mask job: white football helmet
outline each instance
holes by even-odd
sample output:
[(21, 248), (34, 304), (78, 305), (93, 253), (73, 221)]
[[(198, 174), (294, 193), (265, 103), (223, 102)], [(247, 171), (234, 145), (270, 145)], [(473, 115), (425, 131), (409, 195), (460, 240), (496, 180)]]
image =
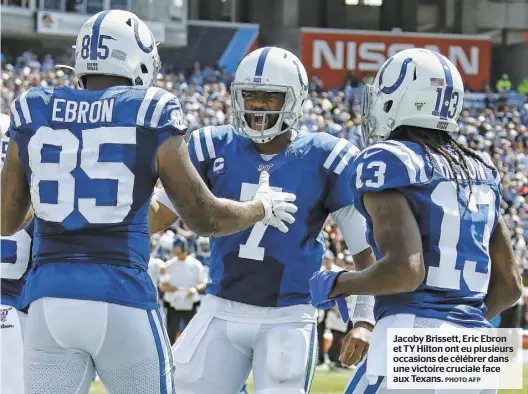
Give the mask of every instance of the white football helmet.
[(3, 167), (3, 166), (7, 151), (7, 148), (10, 138), (6, 135), (10, 125), (10, 117), (5, 114), (0, 114), (0, 142), (1, 154), (0, 171)]
[(413, 126), (449, 132), (455, 132), (458, 128), (457, 120), (463, 106), (464, 88), (460, 73), (450, 60), (438, 53), (430, 50), (419, 48), (402, 50), (388, 59), (377, 73), (374, 84), (365, 86), (362, 102), (362, 126), (364, 141), (368, 144), (370, 139), (377, 140), (386, 140), (396, 128), (403, 125)]
[[(265, 143), (294, 127), (297, 123), (302, 113), (302, 107), (308, 93), (308, 80), (306, 71), (299, 58), (289, 51), (276, 47), (264, 47), (256, 50), (247, 55), (240, 63), (236, 71), (235, 78), (231, 85), (231, 95), (233, 119), (233, 125), (237, 133), (258, 143)], [(246, 109), (244, 103), (243, 91), (280, 92), (285, 94), (285, 99), (282, 109), (278, 111), (254, 111)], [(256, 130), (251, 128), (248, 119), (251, 114), (263, 115), (263, 130)], [(266, 126), (266, 121), (270, 115), (278, 115), (278, 120), (272, 124)]]
[(84, 76), (91, 75), (103, 75), (118, 76), (130, 79), (133, 85), (146, 86), (153, 86), (161, 65), (156, 43), (153, 35), (149, 27), (133, 13), (121, 10), (110, 10), (100, 12), (91, 17), (82, 27), (76, 39), (75, 52), (75, 73), (79, 80), (79, 84), (84, 88)]

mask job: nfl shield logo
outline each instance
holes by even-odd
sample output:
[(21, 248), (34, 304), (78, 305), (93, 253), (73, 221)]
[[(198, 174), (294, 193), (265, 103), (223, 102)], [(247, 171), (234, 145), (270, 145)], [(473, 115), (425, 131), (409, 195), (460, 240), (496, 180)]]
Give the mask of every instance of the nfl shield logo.
[(1, 309), (0, 312), (0, 320), (2, 323), (6, 322), (8, 313), (11, 308), (6, 308), (8, 309)]

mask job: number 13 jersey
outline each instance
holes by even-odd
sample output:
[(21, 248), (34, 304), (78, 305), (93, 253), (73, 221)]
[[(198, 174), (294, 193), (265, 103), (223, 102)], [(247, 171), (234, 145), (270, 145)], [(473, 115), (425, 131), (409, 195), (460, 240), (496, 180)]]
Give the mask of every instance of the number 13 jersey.
[(206, 292), (228, 300), (264, 307), (281, 307), (310, 303), (309, 279), (321, 267), (324, 244), (321, 234), (322, 227), (329, 214), (342, 208), (353, 205), (352, 192), (348, 186), (352, 159), (359, 150), (350, 143), (325, 133), (310, 133), (299, 131), (296, 137), (283, 151), (268, 160), (262, 157), (255, 148), (252, 141), (236, 134), (231, 126), (208, 127), (194, 131), (189, 142), (190, 157), (202, 178), (216, 196), (243, 201), (252, 199), (257, 189), (260, 171), (267, 170), (270, 175), (270, 188), (296, 194), (297, 198), (295, 202), (298, 208), (294, 225), (288, 225), (289, 231), (285, 234), (272, 227), (259, 223), (236, 234), (211, 239), (210, 280)]
[(18, 146), (20, 159), (26, 174), (36, 219), (33, 248), (33, 267), (29, 274), (21, 300), (22, 308), (40, 297), (53, 297), (96, 300), (149, 309), (156, 307), (156, 292), (147, 273), (149, 254), (148, 211), (153, 187), (158, 177), (155, 165), (155, 157), (158, 147), (171, 135), (184, 134), (185, 129), (180, 123), (182, 117), (179, 101), (170, 93), (158, 88), (130, 87), (121, 86), (99, 91), (74, 90), (67, 87), (49, 88), (33, 88), (23, 94), (12, 103), (10, 134)]
[[(496, 169), (492, 170), (473, 158), (466, 157), (471, 178), (471, 193), (468, 180), (463, 172), (459, 171), (459, 190), (447, 161), (441, 155), (433, 154), (434, 172), (423, 149), (416, 143), (396, 141), (387, 141), (370, 146), (360, 154), (353, 165), (354, 175), (351, 187), (354, 192), (355, 206), (367, 219), (367, 239), (378, 259), (383, 256), (376, 246), (372, 230), (372, 221), (363, 204), (364, 193), (395, 189), (404, 194), (417, 221), (421, 234), (425, 267), (425, 279), (415, 292), (376, 297), (375, 311), (376, 321), (387, 315), (402, 313), (445, 320), (469, 327), (485, 327), (490, 325), (484, 317), (486, 309), (484, 303), (490, 277), (489, 241), (500, 215), (499, 175)], [(489, 158), (482, 156), (489, 165), (494, 168)]]

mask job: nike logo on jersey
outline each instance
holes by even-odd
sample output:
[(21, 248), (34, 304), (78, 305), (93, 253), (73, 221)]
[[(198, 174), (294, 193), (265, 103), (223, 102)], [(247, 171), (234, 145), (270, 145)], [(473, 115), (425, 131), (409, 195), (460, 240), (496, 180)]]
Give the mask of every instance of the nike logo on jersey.
[(382, 150), (378, 150), (376, 151), (368, 151), (363, 154), (363, 158), (365, 158), (366, 159), (375, 154), (382, 152)]
[(273, 166), (273, 164), (260, 164), (258, 167), (258, 172), (267, 171), (269, 171)]

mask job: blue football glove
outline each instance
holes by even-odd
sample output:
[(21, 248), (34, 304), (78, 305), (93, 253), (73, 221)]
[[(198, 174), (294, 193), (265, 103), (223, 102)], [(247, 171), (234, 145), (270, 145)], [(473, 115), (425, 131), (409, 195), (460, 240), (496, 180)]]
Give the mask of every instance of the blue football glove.
[(329, 298), (329, 294), (332, 290), (338, 276), (342, 273), (347, 271), (344, 270), (337, 272), (325, 270), (314, 273), (310, 281), (311, 302), (316, 308), (326, 310), (331, 308), (337, 304), (342, 318), (345, 323), (349, 321), (349, 316), (348, 309), (344, 295), (336, 298)]

